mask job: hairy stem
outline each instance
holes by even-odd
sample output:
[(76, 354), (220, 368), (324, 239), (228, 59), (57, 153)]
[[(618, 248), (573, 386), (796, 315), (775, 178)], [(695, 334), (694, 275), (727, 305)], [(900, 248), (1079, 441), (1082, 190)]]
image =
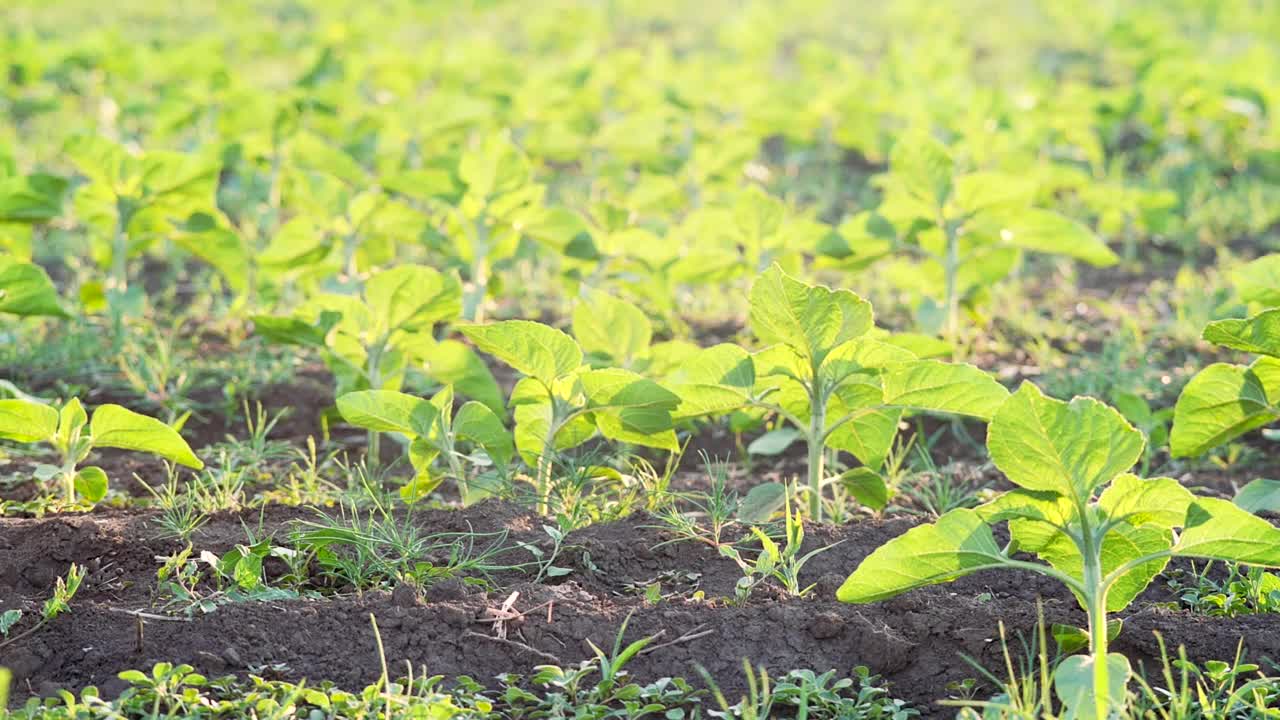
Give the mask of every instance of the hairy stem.
[(822, 520), (822, 484), (825, 467), (824, 440), (825, 406), (816, 396), (811, 404), (811, 416), (807, 440), (808, 450), (808, 479), (810, 491), (810, 518), (817, 523)]

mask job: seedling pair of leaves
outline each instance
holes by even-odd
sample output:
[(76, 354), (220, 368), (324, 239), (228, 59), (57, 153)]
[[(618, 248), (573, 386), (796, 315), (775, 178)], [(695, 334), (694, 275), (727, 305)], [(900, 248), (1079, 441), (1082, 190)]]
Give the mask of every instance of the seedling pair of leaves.
[(823, 490), (827, 482), (824, 449), (830, 447), (852, 453), (863, 465), (860, 476), (879, 469), (890, 449), (906, 411), (932, 411), (987, 419), (1009, 394), (992, 378), (975, 366), (920, 359), (903, 347), (869, 337), (874, 324), (871, 304), (850, 291), (810, 285), (789, 276), (776, 264), (758, 278), (750, 293), (752, 331), (769, 346), (753, 355), (736, 345), (724, 344), (704, 350), (682, 363), (682, 368), (667, 378), (667, 384), (681, 399), (676, 416), (682, 419), (727, 412), (739, 408), (759, 408), (789, 423), (783, 444), (797, 437), (807, 443), (809, 518), (821, 520)]
[[(994, 464), (1018, 487), (979, 507), (949, 511), (933, 524), (920, 526), (887, 543), (864, 560), (838, 591), (840, 601), (862, 603), (885, 599), (917, 587), (946, 582), (984, 569), (1005, 568), (1041, 573), (1068, 586), (1088, 615), (1088, 655), (1068, 657), (1056, 670), (1055, 689), (1074, 718), (1105, 718), (1122, 700), (1131, 669), (1123, 655), (1107, 653), (1110, 635), (1115, 629), (1107, 616), (1128, 606), (1164, 568), (1171, 557), (1193, 557), (1280, 567), (1280, 529), (1227, 501), (1196, 496), (1171, 478), (1142, 479), (1127, 472), (1141, 456), (1144, 437), (1113, 409), (1092, 398), (1077, 397), (1068, 403), (1044, 396), (1033, 384), (1026, 383), (996, 410), (988, 429), (987, 446)], [(1012, 541), (1003, 548), (996, 543), (991, 526), (1007, 521)], [(1042, 563), (1022, 560), (1018, 553), (1034, 554)]]
[(1256, 429), (1264, 427), (1280, 418), (1280, 308), (1272, 308), (1246, 319), (1228, 319), (1208, 323), (1203, 332), (1203, 338), (1219, 346), (1261, 355), (1249, 365), (1215, 363), (1198, 372), (1183, 389), (1175, 406), (1170, 441), (1171, 454), (1175, 457), (1197, 456)]
[(915, 131), (902, 134), (891, 151), (889, 173), (881, 178), (885, 198), (879, 209), (854, 216), (821, 246), (824, 253), (847, 265), (863, 267), (890, 257), (900, 260), (887, 268), (890, 278), (909, 289), (921, 292), (928, 300), (921, 307), (922, 326), (954, 338), (959, 329), (959, 312), (961, 301), (972, 300), (985, 288), (1011, 274), (1024, 250), (1074, 257), (1097, 266), (1113, 265), (1119, 258), (1086, 227), (1053, 211), (1034, 207), (1036, 187), (1019, 177), (995, 171), (959, 172), (948, 148), (927, 133)]
[(77, 495), (92, 505), (105, 497), (108, 487), (108, 477), (104, 470), (97, 466), (78, 467), (93, 450), (99, 448), (117, 448), (153, 454), (190, 468), (201, 469), (203, 464), (177, 432), (160, 421), (113, 404), (99, 406), (94, 412), (91, 420), (79, 401), (73, 398), (60, 409), (47, 405), (22, 399), (0, 400), (0, 438), (25, 443), (50, 443), (60, 456), (60, 464), (37, 466), (36, 477), (42, 481), (58, 481), (68, 503), (74, 503)]
[[(484, 404), (474, 401), (463, 403), (455, 413), (453, 386), (446, 386), (429, 400), (391, 390), (366, 390), (343, 395), (337, 399), (338, 410), (347, 422), (373, 431), (398, 433), (408, 440), (408, 457), (415, 470), (415, 477), (399, 491), (406, 502), (413, 503), (425, 497), (448, 477), (455, 482), (464, 501), (471, 502), (477, 498), (464, 462), (479, 466), (493, 465), (504, 473), (514, 453), (514, 443), (501, 418)], [(462, 453), (462, 443), (470, 443), (484, 449), (486, 458), (478, 458)], [(439, 473), (434, 466), (437, 460), (443, 460), (448, 474)]]

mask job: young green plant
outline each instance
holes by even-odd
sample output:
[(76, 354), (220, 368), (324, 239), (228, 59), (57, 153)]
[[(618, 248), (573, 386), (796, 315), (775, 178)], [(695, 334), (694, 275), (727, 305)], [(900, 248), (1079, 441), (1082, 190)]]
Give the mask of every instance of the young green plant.
[[(455, 276), (421, 265), (403, 265), (371, 275), (359, 295), (319, 294), (291, 316), (260, 316), (253, 318), (258, 333), (274, 342), (318, 349), (337, 380), (337, 396), (360, 390), (398, 390), (409, 366), (416, 362), (424, 362), (430, 375), (439, 381), (453, 384), (461, 391), (501, 412), (501, 395), (489, 371), (469, 349), (456, 341), (437, 341), (432, 332), (437, 324), (457, 319), (462, 303), (461, 285)], [(378, 463), (380, 446), (378, 431), (370, 428), (368, 453), (372, 463)]]
[(1249, 365), (1214, 363), (1197, 373), (1183, 389), (1175, 405), (1169, 450), (1174, 457), (1189, 457), (1201, 455), (1251, 431), (1268, 425), (1280, 418), (1280, 308), (1272, 308), (1246, 319), (1225, 319), (1209, 323), (1204, 329), (1202, 338), (1219, 346), (1261, 355)]
[(99, 448), (117, 448), (149, 453), (197, 470), (203, 468), (203, 464), (176, 430), (158, 420), (112, 404), (99, 406), (94, 412), (91, 420), (78, 399), (74, 398), (60, 408), (21, 399), (0, 400), (0, 438), (25, 443), (50, 443), (61, 457), (58, 465), (43, 465), (37, 468), (36, 476), (43, 481), (57, 480), (62, 487), (67, 503), (74, 503), (77, 494), (90, 503), (97, 503), (107, 494), (108, 478), (104, 469), (95, 466), (79, 467), (92, 451)]
[[(1131, 670), (1125, 656), (1108, 652), (1109, 614), (1123, 610), (1163, 570), (1171, 557), (1198, 557), (1280, 567), (1280, 529), (1225, 500), (1195, 496), (1171, 478), (1142, 479), (1125, 472), (1141, 458), (1144, 437), (1113, 409), (1092, 398), (1077, 397), (1068, 403), (1044, 396), (1033, 384), (1025, 383), (993, 415), (986, 442), (994, 464), (1018, 487), (975, 509), (953, 509), (931, 524), (919, 526), (872, 552), (843, 584), (837, 595), (843, 602), (866, 603), (891, 597), (920, 586), (947, 582), (984, 569), (1003, 568), (1041, 573), (1068, 586), (1087, 613), (1089, 655), (1068, 657), (1056, 670), (1054, 684), (1060, 700), (1079, 718), (1106, 718), (1122, 699)], [(1011, 540), (1003, 549), (996, 542), (991, 526), (1008, 521)], [(1043, 563), (1020, 559), (1017, 553), (1035, 554)]]
[(1086, 227), (1051, 210), (1034, 207), (1036, 186), (1020, 177), (994, 171), (959, 172), (948, 148), (927, 133), (915, 131), (903, 134), (894, 145), (889, 158), (889, 173), (882, 179), (886, 198), (879, 208), (855, 216), (841, 225), (837, 234), (823, 246), (824, 253), (859, 268), (899, 254), (918, 261), (907, 275), (911, 290), (927, 298), (919, 314), (924, 327), (940, 326), (943, 335), (954, 342), (960, 329), (959, 309), (966, 295), (977, 292), (1012, 273), (1023, 250), (1073, 257), (1097, 266), (1114, 265), (1120, 258)]
[(678, 450), (672, 413), (680, 403), (680, 398), (657, 382), (620, 368), (594, 369), (585, 364), (582, 349), (574, 339), (559, 330), (533, 321), (515, 320), (482, 325), (464, 325), (458, 329), (480, 349), (526, 375), (515, 386), (509, 400), (515, 420), (515, 444), (522, 457), (535, 471), (536, 506), (539, 513), (549, 513), (554, 454), (580, 445), (598, 432), (608, 439), (673, 451)]
[[(465, 503), (471, 501), (474, 496), (463, 461), (476, 461), (461, 452), (461, 443), (472, 443), (484, 449), (488, 462), (504, 471), (514, 454), (513, 440), (502, 419), (486, 406), (476, 401), (466, 402), (454, 412), (453, 386), (447, 386), (429, 400), (391, 390), (366, 390), (346, 394), (337, 399), (338, 410), (346, 421), (372, 431), (398, 433), (409, 439), (408, 456), (416, 472), (415, 478), (401, 489), (402, 498), (411, 503), (424, 497), (448, 477), (453, 479)], [(439, 475), (432, 467), (437, 459), (444, 459), (448, 475)]]
[(823, 489), (826, 483), (825, 450), (829, 447), (847, 451), (872, 470), (878, 469), (888, 454), (905, 410), (921, 410), (987, 418), (1009, 393), (996, 381), (975, 366), (918, 359), (912, 351), (869, 337), (874, 318), (870, 303), (848, 290), (809, 285), (790, 276), (775, 264), (758, 278), (749, 295), (752, 331), (769, 346), (751, 356), (732, 345), (716, 346), (689, 360), (671, 384), (686, 401), (678, 414), (684, 416), (723, 410), (737, 390), (741, 404), (769, 410), (792, 425), (783, 441), (801, 439), (806, 443), (810, 519), (821, 521)]

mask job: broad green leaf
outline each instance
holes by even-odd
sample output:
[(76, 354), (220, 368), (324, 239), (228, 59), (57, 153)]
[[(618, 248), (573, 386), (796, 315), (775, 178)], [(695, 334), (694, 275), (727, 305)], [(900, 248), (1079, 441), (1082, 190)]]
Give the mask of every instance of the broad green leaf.
[(1280, 253), (1264, 256), (1236, 268), (1231, 274), (1231, 279), (1243, 302), (1257, 302), (1269, 307), (1280, 306)]
[(255, 333), (275, 343), (308, 347), (325, 347), (329, 331), (342, 319), (341, 314), (331, 311), (324, 311), (317, 322), (312, 322), (296, 317), (256, 316), (251, 317), (254, 324)]
[(1069, 499), (1062, 495), (1049, 491), (1035, 491), (1018, 488), (1002, 494), (974, 509), (987, 523), (995, 523), (1003, 521), (1030, 520), (1062, 528), (1077, 518), (1077, 511)]
[(399, 493), (403, 502), (410, 505), (414, 504), (428, 497), (443, 481), (443, 476), (434, 476), (427, 472), (421, 470), (410, 481), (400, 488)]
[[(1067, 716), (1076, 720), (1102, 720), (1097, 717), (1097, 698), (1094, 685), (1094, 665), (1096, 658), (1091, 655), (1077, 655), (1063, 659), (1054, 672), (1054, 690), (1058, 698), (1068, 710)], [(1111, 653), (1106, 656), (1108, 671), (1108, 704), (1110, 708), (1122, 707), (1125, 702), (1127, 687), (1132, 672), (1128, 657), (1118, 653)]]
[(39, 223), (52, 220), (61, 214), (62, 198), (68, 185), (65, 179), (50, 175), (37, 173), (29, 176), (13, 176), (0, 179), (0, 223)]
[(1128, 473), (1120, 475), (1103, 491), (1098, 500), (1099, 506), (1110, 520), (1122, 520), (1133, 526), (1152, 525), (1166, 529), (1181, 526), (1186, 516), (1187, 509), (1196, 497), (1176, 480), (1167, 477), (1143, 479)]
[(739, 389), (721, 385), (712, 385), (692, 384), (682, 385), (667, 382), (667, 385), (680, 397), (680, 404), (672, 413), (673, 419), (679, 421), (708, 416), (722, 415), (743, 407), (747, 404), (746, 393)]
[(871, 370), (889, 369), (918, 359), (912, 352), (899, 346), (879, 340), (863, 337), (841, 344), (832, 350), (821, 366), (820, 375), (829, 382), (837, 384), (851, 374)]
[(159, 420), (134, 412), (118, 405), (108, 404), (97, 407), (89, 424), (93, 448), (109, 447), (150, 453), (191, 468), (202, 469), (204, 465), (177, 431)]
[(572, 333), (584, 352), (620, 366), (631, 367), (636, 359), (647, 356), (652, 339), (652, 325), (644, 312), (634, 305), (597, 290), (585, 290), (572, 312)]
[(44, 269), (32, 263), (12, 263), (6, 264), (0, 259), (0, 312), (23, 316), (43, 316), (66, 317), (68, 313), (62, 308), (60, 298), (54, 285)]
[(1106, 244), (1086, 227), (1075, 221), (1052, 211), (1034, 208), (1026, 208), (1016, 212), (998, 214), (998, 218), (980, 219), (977, 223), (982, 226), (990, 226), (1003, 243), (1024, 249), (1068, 256), (1102, 267), (1113, 265), (1120, 259)]
[(1194, 376), (1185, 386), (1176, 403), (1170, 438), (1170, 452), (1175, 457), (1197, 456), (1252, 430), (1266, 425), (1280, 417), (1280, 412), (1272, 398), (1280, 397), (1280, 360), (1264, 356), (1248, 367), (1219, 363), (1210, 365)]
[(59, 412), (51, 406), (20, 399), (0, 399), (0, 438), (25, 443), (43, 442), (52, 439), (58, 429)]
[(1280, 357), (1280, 308), (1275, 308), (1246, 319), (1227, 319), (1211, 322), (1204, 328), (1203, 339), (1218, 345), (1248, 352), (1276, 357)]
[(427, 437), (439, 414), (438, 409), (427, 400), (416, 396), (389, 390), (365, 390), (345, 394), (337, 398), (336, 405), (344, 420), (356, 426), (380, 432), (397, 432), (411, 437), (416, 436)]
[(889, 487), (881, 475), (867, 467), (855, 467), (839, 475), (838, 481), (843, 488), (861, 504), (876, 512), (880, 512), (887, 506), (891, 496)]
[(912, 196), (936, 209), (942, 208), (951, 194), (954, 164), (947, 148), (927, 133), (920, 131), (910, 131), (901, 135), (891, 150), (889, 161), (892, 177)]
[(1023, 176), (991, 171), (978, 171), (957, 176), (954, 180), (954, 204), (962, 215), (971, 215), (983, 211), (1024, 209), (1033, 202), (1037, 188), (1035, 182)]
[(418, 360), (423, 363), (425, 373), (437, 382), (454, 386), (459, 393), (482, 403), (499, 415), (505, 414), (505, 405), (501, 390), (488, 367), (472, 348), (457, 340), (436, 341), (423, 333), (420, 338), (424, 341), (414, 347)]
[(74, 397), (65, 403), (59, 411), (57, 441), (65, 446), (70, 447), (74, 439), (80, 436), (84, 427), (88, 422), (88, 416), (79, 399)]
[(679, 441), (671, 428), (670, 413), (652, 408), (626, 408), (612, 412), (595, 415), (597, 428), (603, 436), (615, 441), (640, 445), (675, 452), (679, 450)]
[[(1054, 623), (1049, 630), (1061, 654), (1070, 655), (1088, 647), (1090, 640), (1087, 629), (1062, 624)], [(1118, 637), (1123, 626), (1123, 619), (1112, 619), (1107, 622), (1107, 635), (1109, 641), (1113, 641)]]
[(169, 236), (171, 241), (193, 255), (206, 262), (219, 272), (233, 291), (240, 293), (246, 291), (249, 278), (248, 273), (251, 263), (249, 249), (239, 235), (230, 228), (219, 227), (210, 216), (202, 214), (191, 218), (180, 228)]
[(1183, 529), (1174, 548), (1175, 555), (1228, 561), (1270, 567), (1280, 567), (1280, 531), (1265, 520), (1256, 516), (1228, 501), (1214, 498), (1197, 497), (1188, 510)]
[(456, 277), (444, 274), (432, 268), (415, 265), (402, 265), (376, 274), (367, 281), (364, 294), (375, 319), (386, 330), (419, 330), (436, 323), (455, 319), (460, 316), (462, 305), (461, 287)]
[(1236, 494), (1233, 501), (1239, 507), (1251, 513), (1267, 512), (1274, 513), (1280, 513), (1280, 481), (1259, 478), (1253, 480), (1240, 489)]
[(747, 452), (752, 455), (776, 456), (782, 453), (801, 437), (801, 432), (797, 429), (790, 427), (781, 427), (770, 431), (752, 441), (747, 448)]
[(582, 351), (575, 341), (563, 332), (541, 323), (522, 320), (510, 320), (484, 325), (462, 325), (457, 329), (475, 344), (478, 349), (491, 355), (522, 373), (549, 385), (557, 378), (568, 374), (581, 366), (583, 360)]
[(457, 436), (479, 444), (500, 468), (509, 464), (514, 451), (513, 438), (504, 425), (500, 417), (485, 405), (474, 401), (464, 403), (453, 418), (452, 429)]
[(871, 304), (849, 291), (809, 285), (788, 275), (775, 263), (755, 280), (750, 295), (750, 319), (753, 331), (767, 344), (779, 343), (787, 345), (807, 360), (820, 364), (832, 349), (867, 332), (872, 326)]
[(760, 525), (766, 523), (777, 513), (783, 509), (786, 501), (787, 487), (781, 483), (775, 482), (766, 482), (755, 486), (750, 489), (739, 505), (737, 513), (737, 519), (745, 524)]
[(867, 603), (888, 598), (918, 587), (952, 581), (977, 571), (1005, 566), (1005, 561), (988, 525), (973, 510), (957, 509), (945, 514), (932, 524), (918, 526), (881, 546), (867, 556), (838, 590), (837, 597), (842, 602)]
[(653, 408), (669, 412), (677, 407), (680, 401), (676, 395), (655, 381), (624, 369), (610, 368), (583, 372), (579, 376), (579, 381), (588, 400), (589, 406), (593, 408)]
[(890, 368), (882, 377), (885, 404), (914, 409), (952, 413), (988, 419), (1009, 396), (1008, 391), (986, 372), (972, 365), (947, 363), (936, 360), (921, 360)]
[(987, 444), (993, 462), (1015, 484), (1031, 490), (1047, 490), (1078, 499), (1090, 499), (1095, 490), (1131, 467), (1141, 455), (1146, 440), (1117, 411), (1092, 398), (1078, 397), (1068, 403), (1044, 396), (1034, 384), (1025, 383), (996, 410), (988, 429)]
[[(512, 393), (511, 403), (515, 422), (514, 437), (517, 449), (526, 463), (532, 466), (537, 464), (539, 458), (547, 448), (547, 436), (551, 429), (552, 406), (544, 390), (536, 380), (527, 377), (518, 383)], [(579, 415), (559, 429), (554, 438), (554, 450), (565, 450), (579, 445), (595, 435), (596, 427), (586, 415)]]
[(691, 384), (721, 385), (748, 391), (752, 388), (755, 382), (755, 367), (750, 353), (736, 344), (724, 343), (697, 351), (682, 361), (667, 378), (667, 384), (672, 386)]
[(108, 476), (102, 468), (94, 466), (79, 469), (74, 478), (74, 486), (77, 493), (90, 503), (97, 503), (105, 497), (108, 487)]
[(119, 193), (127, 190), (129, 185), (136, 181), (139, 170), (137, 160), (128, 154), (122, 146), (103, 137), (92, 135), (78, 135), (70, 138), (63, 146), (63, 154), (76, 168), (82, 174), (95, 183), (100, 183), (112, 192)]
[[(882, 402), (882, 392), (878, 386), (857, 382), (842, 385), (828, 403), (827, 410), (828, 446), (852, 453), (864, 465), (874, 470), (879, 469), (892, 446), (903, 411), (899, 408), (885, 407)], [(842, 424), (837, 428), (833, 427), (838, 423)]]
[(904, 349), (921, 359), (943, 358), (951, 356), (954, 351), (952, 344), (939, 338), (919, 333), (893, 333), (878, 339), (887, 344)]
[[(1104, 577), (1132, 560), (1169, 550), (1173, 541), (1171, 531), (1152, 525), (1139, 527), (1123, 524), (1111, 530), (1103, 540), (1101, 551), (1102, 571)], [(1117, 612), (1128, 606), (1168, 564), (1168, 555), (1143, 563), (1129, 570), (1119, 577), (1111, 587), (1107, 596), (1107, 610)], [(1074, 541), (1062, 534), (1056, 534), (1050, 542), (1035, 550), (1037, 556), (1074, 578), (1083, 581), (1083, 560)], [(1087, 609), (1087, 601), (1077, 594), (1077, 599), (1083, 609)]]

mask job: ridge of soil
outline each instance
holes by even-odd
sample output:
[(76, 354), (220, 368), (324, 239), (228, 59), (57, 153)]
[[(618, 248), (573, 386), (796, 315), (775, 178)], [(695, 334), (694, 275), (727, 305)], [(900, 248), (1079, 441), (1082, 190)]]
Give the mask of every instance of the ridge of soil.
[[(393, 674), (409, 663), (432, 674), (467, 675), (490, 685), (500, 673), (528, 674), (537, 663), (573, 664), (594, 656), (588, 641), (608, 648), (628, 617), (626, 641), (661, 633), (654, 651), (640, 655), (627, 668), (641, 682), (676, 675), (696, 677), (695, 665), (702, 665), (731, 697), (744, 691), (743, 658), (776, 674), (798, 667), (845, 672), (860, 664), (885, 677), (894, 695), (915, 703), (928, 718), (950, 714), (932, 703), (945, 696), (947, 682), (979, 676), (964, 655), (991, 669), (1002, 667), (999, 627), (1004, 622), (1012, 650), (1021, 648), (1016, 633), (1032, 633), (1041, 601), (1046, 622), (1084, 623), (1084, 616), (1068, 593), (1041, 576), (995, 572), (979, 574), (875, 604), (856, 606), (836, 602), (835, 589), (865, 555), (917, 522), (904, 517), (807, 527), (806, 550), (830, 545), (806, 565), (800, 579), (816, 586), (808, 598), (790, 598), (771, 586), (758, 589), (744, 605), (727, 603), (741, 571), (709, 546), (687, 542), (660, 544), (672, 537), (650, 516), (635, 516), (569, 533), (556, 563), (573, 571), (548, 583), (533, 584), (529, 572), (508, 572), (491, 577), (487, 589), (449, 580), (429, 587), (419, 596), (407, 588), (309, 599), (229, 604), (190, 619), (141, 620), (130, 611), (151, 611), (157, 558), (181, 549), (179, 541), (159, 538), (152, 512), (100, 512), (40, 519), (0, 519), (0, 609), (19, 607), (33, 613), (71, 561), (86, 566), (90, 572), (70, 611), (33, 635), (0, 649), (0, 663), (14, 671), (14, 702), (69, 686), (98, 685), (106, 694), (121, 690), (116, 672), (163, 662), (187, 662), (208, 675), (257, 673), (294, 679), (329, 680), (354, 689), (375, 681), (381, 671), (370, 616), (375, 617)], [(1280, 627), (1270, 617), (1208, 618), (1166, 608), (1168, 592), (1158, 580), (1123, 616), (1126, 624), (1114, 648), (1155, 671), (1159, 664), (1158, 631), (1172, 650), (1182, 644), (1196, 660), (1231, 659), (1242, 636), (1250, 660), (1280, 659)], [(514, 505), (490, 500), (464, 510), (422, 510), (401, 519), (426, 531), (505, 532), (512, 547), (500, 559), (520, 563), (531, 557), (515, 541), (549, 547), (541, 519)], [(196, 549), (221, 553), (245, 539), (245, 528), (283, 538), (294, 522), (314, 517), (314, 510), (271, 505), (263, 510), (215, 515), (192, 539)], [(492, 625), (481, 621), (485, 611), (500, 606), (515, 591), (515, 608), (528, 614), (509, 625), (508, 641), (496, 639)], [(671, 596), (654, 605), (645, 602), (641, 589), (656, 580)], [(708, 599), (692, 599), (696, 588)]]

